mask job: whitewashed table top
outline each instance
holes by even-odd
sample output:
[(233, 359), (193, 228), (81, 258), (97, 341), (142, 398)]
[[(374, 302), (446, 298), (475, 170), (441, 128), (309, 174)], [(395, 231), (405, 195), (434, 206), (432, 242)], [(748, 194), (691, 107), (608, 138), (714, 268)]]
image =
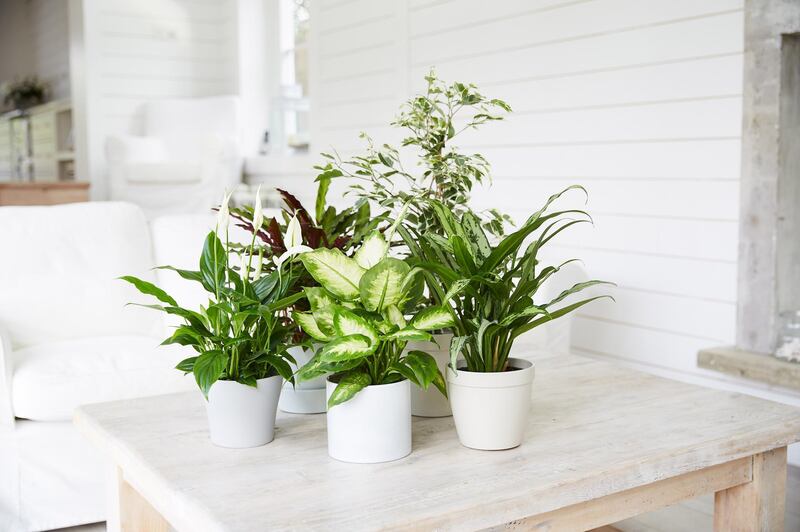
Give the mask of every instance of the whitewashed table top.
[(413, 420), (413, 454), (396, 462), (371, 465), (346, 464), (327, 457), (324, 415), (279, 414), (275, 441), (263, 447), (241, 450), (217, 448), (209, 442), (203, 400), (199, 392), (90, 405), (77, 409), (74, 422), (124, 470), (127, 479), (177, 530), (277, 530), (476, 529), (493, 526), (800, 441), (800, 410), (736, 393), (717, 391), (647, 375), (608, 363), (574, 356), (561, 356), (537, 360), (530, 422), (524, 444), (515, 450), (487, 452), (461, 447), (451, 418)]

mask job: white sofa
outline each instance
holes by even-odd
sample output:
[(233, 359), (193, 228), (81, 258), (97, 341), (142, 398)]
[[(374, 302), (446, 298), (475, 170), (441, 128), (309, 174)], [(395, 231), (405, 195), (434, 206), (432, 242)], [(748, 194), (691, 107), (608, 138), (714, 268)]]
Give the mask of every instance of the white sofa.
[(0, 411), (0, 530), (43, 530), (105, 520), (105, 480), (108, 474), (103, 460), (71, 425), (72, 410), (80, 404), (197, 389), (193, 379), (174, 369), (176, 363), (189, 354), (183, 346), (158, 346), (166, 335), (166, 323), (156, 311), (125, 305), (144, 298), (117, 277), (128, 274), (160, 283), (182, 304), (197, 304), (202, 296), (171, 272), (151, 270), (155, 264), (170, 264), (195, 270), (204, 237), (214, 218), (208, 215), (166, 217), (148, 224), (141, 210), (132, 204), (109, 202), (46, 207), (0, 207)]
[(206, 213), (210, 207), (216, 205), (226, 189), (232, 189), (241, 182), (242, 169), (240, 108), (238, 99), (232, 95), (206, 98), (154, 100), (143, 105), (144, 130), (142, 136), (112, 136), (107, 139), (106, 150), (110, 182), (111, 199), (132, 202), (142, 207), (148, 218), (174, 213)]

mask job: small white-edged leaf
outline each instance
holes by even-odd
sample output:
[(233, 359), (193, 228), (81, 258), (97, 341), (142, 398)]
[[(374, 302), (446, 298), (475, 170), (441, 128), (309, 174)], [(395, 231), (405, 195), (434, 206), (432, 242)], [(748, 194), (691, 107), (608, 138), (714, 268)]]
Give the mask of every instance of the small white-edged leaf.
[(390, 305), (384, 309), (384, 314), (386, 319), (393, 325), (399, 328), (404, 328), (406, 324), (405, 316), (403, 314), (396, 305)]
[(359, 289), (362, 303), (367, 310), (379, 312), (391, 305), (398, 303), (403, 296), (403, 282), (410, 269), (406, 263), (398, 259), (387, 257), (371, 268), (362, 276), (359, 285)]
[(370, 346), (369, 339), (362, 335), (351, 335), (335, 339), (328, 343), (320, 352), (320, 360), (323, 362), (341, 362), (365, 357), (370, 355), (374, 352), (374, 348)]
[(316, 340), (324, 342), (330, 341), (330, 337), (321, 330), (313, 315), (296, 311), (292, 313), (292, 318), (295, 322), (304, 332)]
[(446, 308), (439, 306), (434, 306), (423, 310), (416, 315), (412, 320), (410, 325), (416, 329), (425, 330), (430, 330), (443, 329), (452, 326), (454, 323), (451, 313)]
[(432, 341), (432, 335), (424, 331), (409, 327), (409, 328), (400, 329), (386, 336), (387, 339), (405, 341)]
[(364, 269), (369, 269), (376, 265), (385, 257), (388, 250), (388, 245), (383, 236), (379, 231), (374, 231), (365, 237), (361, 246), (356, 252), (354, 256), (355, 261)]
[(313, 251), (300, 255), (300, 259), (311, 276), (335, 297), (345, 300), (355, 300), (359, 294), (359, 283), (364, 273), (364, 269), (353, 259), (346, 256), (338, 249), (319, 248)]
[(364, 318), (342, 307), (335, 307), (333, 313), (333, 325), (335, 333), (340, 336), (361, 335), (367, 338), (370, 342), (370, 346), (374, 346), (378, 340), (378, 334), (374, 327)]
[(451, 285), (446, 294), (443, 300), (445, 302), (449, 301), (461, 293), (470, 283), (470, 279), (458, 279)]

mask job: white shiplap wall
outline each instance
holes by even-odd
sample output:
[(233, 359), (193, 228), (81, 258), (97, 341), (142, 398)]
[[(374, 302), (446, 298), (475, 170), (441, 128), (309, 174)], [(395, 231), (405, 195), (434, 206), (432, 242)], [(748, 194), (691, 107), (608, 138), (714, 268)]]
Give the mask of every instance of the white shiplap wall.
[[(314, 89), (314, 148), (324, 149), (332, 145), (346, 152), (357, 146), (357, 131), (364, 129), (380, 140), (396, 141), (397, 133), (385, 128), (401, 100), (423, 87), (423, 74), (432, 66), (443, 79), (475, 82), (485, 94), (507, 100), (516, 112), (508, 119), (459, 138), (460, 146), (483, 153), (494, 166), (494, 186), (475, 194), (475, 206), (496, 206), (519, 217), (528, 214), (551, 193), (575, 182), (585, 185), (591, 195), (588, 206), (597, 224), (563, 235), (550, 251), (550, 259), (582, 257), (591, 276), (616, 281), (615, 301), (593, 305), (577, 314), (572, 348), (587, 355), (611, 358), (669, 376), (731, 388), (731, 380), (696, 368), (697, 350), (734, 342), (737, 263), (743, 44), (743, 0), (411, 0), (400, 2), (365, 0), (318, 0), (313, 26), (319, 41)], [(761, 388), (756, 393), (800, 404), (799, 396)]]
[(82, 16), (85, 53), (85, 71), (81, 73), (86, 89), (88, 142), (88, 170), (93, 183), (92, 191), (96, 198), (103, 198), (105, 193), (104, 143), (107, 135), (140, 133), (142, 126), (141, 106), (146, 101), (164, 98), (200, 97), (236, 93), (238, 88), (236, 0), (136, 0), (84, 0)]

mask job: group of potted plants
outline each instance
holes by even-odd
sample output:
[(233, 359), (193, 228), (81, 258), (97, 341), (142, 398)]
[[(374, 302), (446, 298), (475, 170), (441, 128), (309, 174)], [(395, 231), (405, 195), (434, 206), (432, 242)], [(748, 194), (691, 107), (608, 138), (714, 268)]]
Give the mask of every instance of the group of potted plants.
[[(517, 337), (605, 295), (564, 303), (568, 297), (602, 281), (580, 282), (549, 302), (533, 301), (537, 290), (564, 265), (542, 266), (539, 252), (552, 238), (573, 225), (592, 221), (582, 209), (553, 209), (561, 195), (583, 188), (574, 185), (554, 195), (515, 230), (506, 232), (511, 220), (497, 211), (475, 213), (468, 204), (473, 185), (489, 181), (489, 165), (479, 154), (462, 154), (449, 144), (461, 131), (500, 119), (510, 108), (503, 101), (485, 98), (473, 85), (443, 83), (432, 74), (426, 77), (427, 91), (405, 103), (394, 125), (409, 131), (402, 146), (419, 157), (421, 172), (404, 168), (405, 154), (390, 145), (375, 146), (368, 136), (365, 154), (344, 160), (337, 155), (323, 154), (327, 162), (319, 167), (318, 192), (313, 216), (289, 192), (281, 191), (285, 205), (282, 217), (265, 219), (258, 196), (254, 206), (229, 210), (227, 197), (219, 208), (217, 227), (207, 236), (197, 272), (169, 268), (185, 279), (200, 283), (209, 294), (209, 305), (196, 310), (185, 309), (157, 286), (132, 277), (123, 278), (160, 302), (153, 308), (182, 317), (184, 322), (165, 342), (191, 346), (198, 354), (179, 363), (177, 369), (193, 374), (207, 400), (211, 441), (225, 447), (248, 447), (271, 442), (281, 387), (283, 410), (304, 413), (327, 411), (328, 450), (331, 457), (348, 462), (372, 463), (399, 459), (411, 453), (411, 416), (453, 416), (459, 439), (467, 448), (499, 450), (517, 447), (522, 441), (532, 393), (533, 364), (521, 356), (510, 356)], [(327, 204), (326, 195), (332, 180), (347, 180), (354, 204), (340, 212)], [(248, 245), (227, 241), (229, 218), (253, 234)]]

